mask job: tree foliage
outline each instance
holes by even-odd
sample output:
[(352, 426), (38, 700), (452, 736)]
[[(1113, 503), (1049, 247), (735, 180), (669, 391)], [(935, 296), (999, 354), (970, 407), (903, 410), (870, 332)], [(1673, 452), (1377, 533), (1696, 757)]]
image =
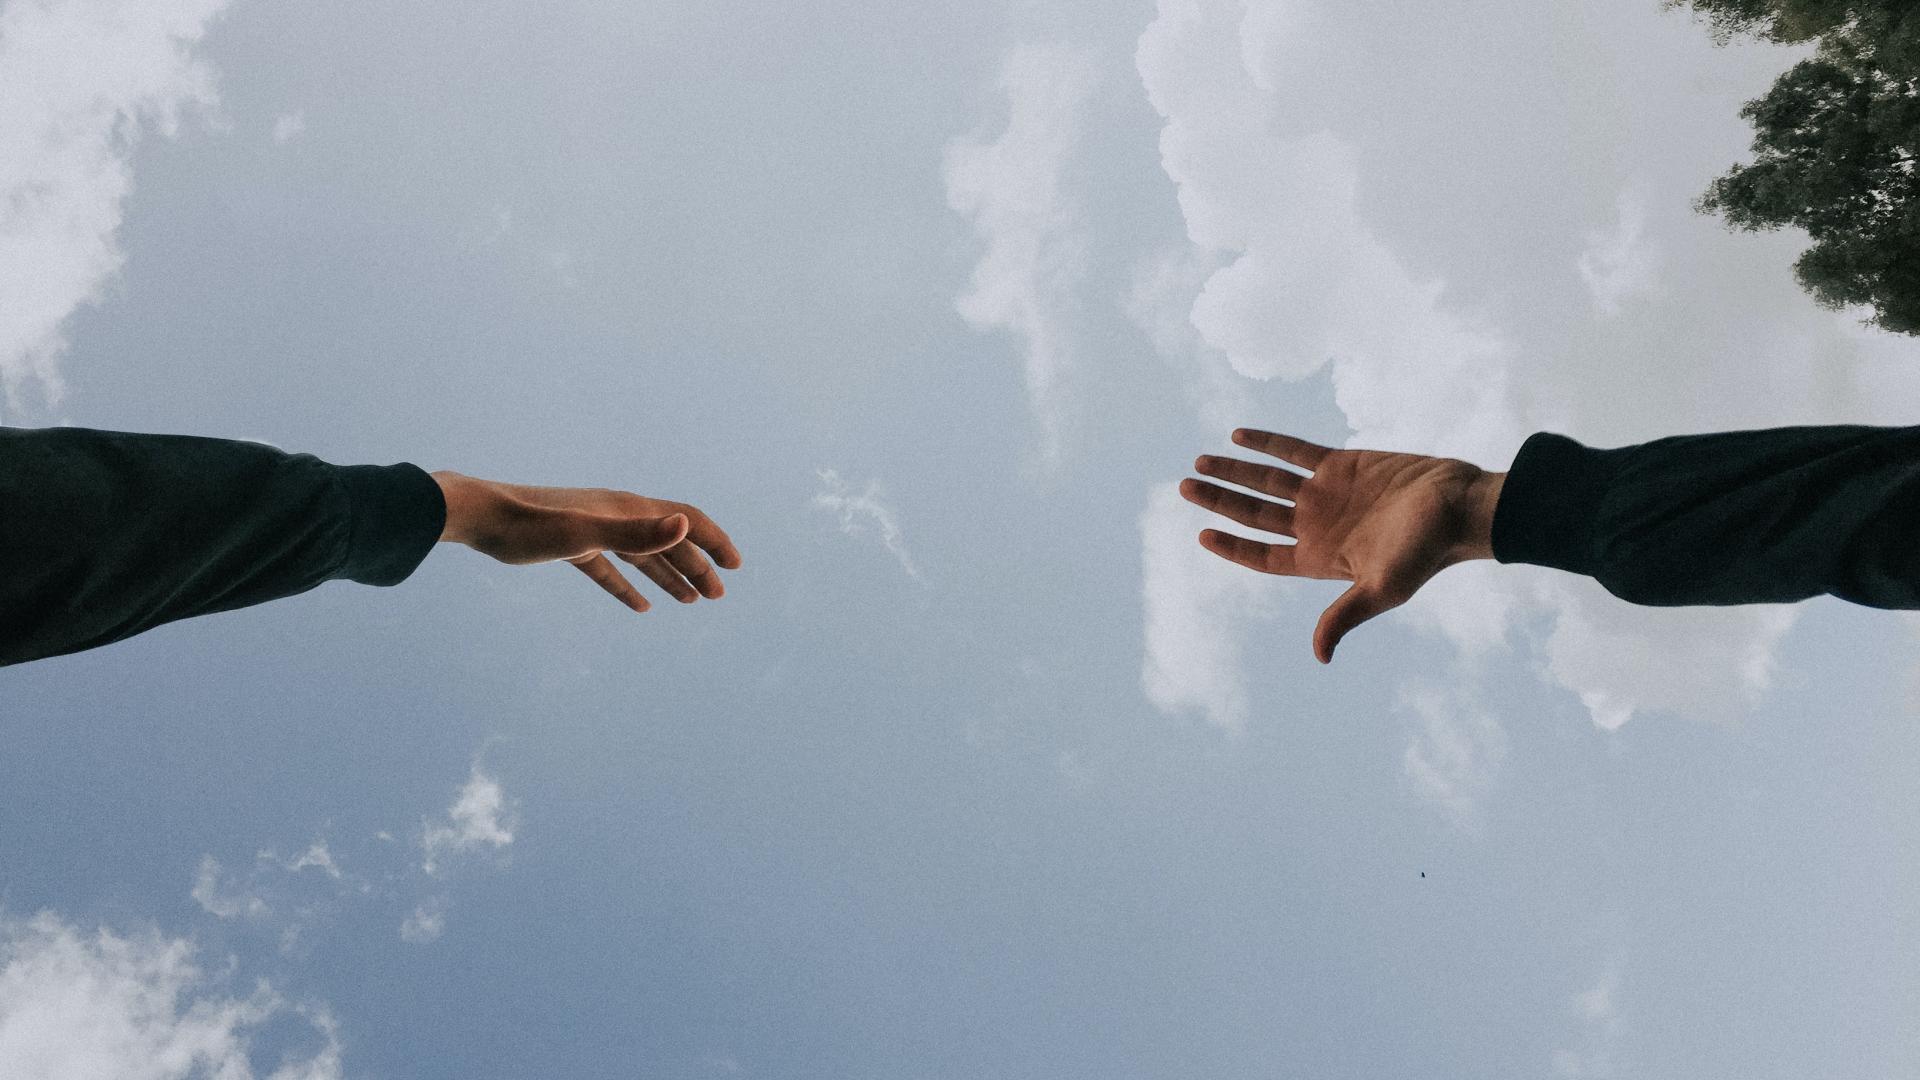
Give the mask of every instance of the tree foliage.
[(1920, 71), (1920, 7), (1911, 0), (1664, 0), (1667, 8), (1689, 8), (1708, 25), (1718, 41), (1723, 43), (1737, 36), (1747, 36), (1782, 44), (1801, 44), (1838, 35), (1865, 47), (1889, 70)]
[(1920, 57), (1920, 19), (1908, 13), (1908, 2), (1843, 3), (1836, 0), (1691, 0), (1691, 6), (1722, 35), (1748, 34), (1779, 42), (1819, 41), (1817, 52), (1782, 74), (1764, 96), (1747, 103), (1740, 114), (1754, 125), (1753, 160), (1715, 179), (1696, 205), (1703, 212), (1720, 214), (1732, 228), (1756, 232), (1794, 225), (1805, 230), (1813, 242), (1794, 265), (1798, 281), (1823, 305), (1834, 308), (1870, 305), (1876, 324), (1893, 331), (1920, 335), (1920, 137), (1920, 66), (1907, 63), (1908, 56)]

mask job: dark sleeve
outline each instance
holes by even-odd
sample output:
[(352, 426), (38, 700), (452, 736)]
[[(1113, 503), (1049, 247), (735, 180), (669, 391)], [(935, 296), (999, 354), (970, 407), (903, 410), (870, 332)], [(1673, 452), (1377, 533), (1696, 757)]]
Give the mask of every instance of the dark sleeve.
[(342, 467), (256, 443), (184, 436), (132, 434), (76, 428), (0, 428), (0, 665), (78, 651), (122, 639), (168, 621), (237, 608), (303, 592), (333, 578), (389, 586), (404, 580), (430, 551), (442, 531), (446, 506), (436, 481), (413, 464)]
[(1497, 560), (1543, 565), (1593, 577), (1622, 600), (1651, 605), (1719, 605), (1792, 602), (1824, 594), (1879, 608), (1920, 608), (1920, 427), (1814, 426), (1680, 436), (1614, 449), (1592, 449), (1562, 435), (1540, 432), (1523, 443), (1505, 482), (1492, 525), (1492, 548)]

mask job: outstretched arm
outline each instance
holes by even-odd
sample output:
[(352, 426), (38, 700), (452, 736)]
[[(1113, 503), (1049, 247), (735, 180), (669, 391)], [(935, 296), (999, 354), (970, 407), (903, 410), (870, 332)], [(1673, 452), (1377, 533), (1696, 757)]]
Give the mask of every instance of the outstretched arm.
[(1234, 432), (1236, 443), (1291, 464), (1311, 475), (1260, 462), (1203, 456), (1196, 471), (1289, 503), (1256, 498), (1209, 481), (1186, 480), (1181, 491), (1189, 500), (1252, 528), (1297, 539), (1293, 545), (1263, 543), (1208, 529), (1200, 542), (1219, 555), (1265, 572), (1347, 580), (1354, 583), (1323, 615), (1314, 635), (1314, 654), (1325, 663), (1343, 635), (1365, 620), (1401, 604), (1443, 568), (1474, 557), (1541, 565), (1593, 577), (1616, 596), (1634, 603), (1659, 606), (1788, 603), (1823, 594), (1881, 608), (1920, 609), (1920, 427), (1808, 426), (1676, 436), (1613, 449), (1595, 449), (1546, 431), (1528, 438), (1506, 474), (1490, 472), (1456, 459), (1322, 447), (1286, 436), (1248, 430)]
[(709, 558), (727, 568), (740, 560), (728, 537), (694, 507), (599, 489), (531, 488), (426, 472), (410, 464), (344, 467), (252, 442), (65, 428), (0, 428), (0, 665), (74, 652), (125, 638), (166, 622), (266, 602), (340, 578), (384, 587), (404, 581), (440, 540), (461, 542), (509, 563), (568, 560), (636, 611), (648, 604), (608, 561), (607, 554), (626, 560), (683, 602), (722, 592)]

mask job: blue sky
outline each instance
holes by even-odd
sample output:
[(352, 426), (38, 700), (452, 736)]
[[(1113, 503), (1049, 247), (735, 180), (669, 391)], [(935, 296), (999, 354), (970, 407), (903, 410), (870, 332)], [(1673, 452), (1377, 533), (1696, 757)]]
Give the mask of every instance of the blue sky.
[(1263, 580), (1206, 556), (1171, 485), (1243, 422), (1348, 445), (1455, 454), (1502, 467), (1526, 433), (1548, 427), (1603, 445), (1677, 432), (1804, 422), (1908, 423), (1920, 410), (1915, 347), (1810, 304), (1790, 280), (1799, 237), (1731, 235), (1687, 205), (1746, 145), (1738, 112), (1795, 54), (1727, 47), (1653, 1), (1579, 8), (1511, 2), (1382, 16), (1321, 0), (969, 5), (297, 4), (280, 0), (3, 0), (0, 19), (0, 367), (5, 421), (255, 437), (342, 463), (406, 461), (512, 481), (616, 486), (700, 504), (731, 530), (747, 559), (722, 602), (632, 616), (566, 567), (509, 568), (448, 548), (391, 591), (343, 585), (0, 674), (0, 1073), (74, 1076), (919, 1078), (1889, 1076), (1920, 1075), (1919, 622), (1833, 603), (1714, 611), (1628, 608), (1587, 582), (1528, 567), (1462, 566), (1315, 665), (1307, 638), (1334, 585)]

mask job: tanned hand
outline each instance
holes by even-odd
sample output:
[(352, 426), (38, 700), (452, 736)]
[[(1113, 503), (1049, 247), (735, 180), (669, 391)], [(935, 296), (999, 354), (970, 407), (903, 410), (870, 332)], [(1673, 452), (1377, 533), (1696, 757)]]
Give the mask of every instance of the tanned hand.
[(644, 613), (652, 605), (614, 565), (609, 555), (631, 565), (683, 604), (723, 596), (724, 588), (714, 565), (731, 570), (740, 567), (740, 555), (727, 534), (697, 507), (616, 490), (527, 486), (482, 480), (445, 470), (432, 474), (445, 496), (448, 518), (440, 540), (464, 544), (505, 563), (520, 564), (563, 561), (571, 563), (632, 610)]
[(1204, 480), (1186, 479), (1179, 488), (1184, 499), (1253, 529), (1296, 539), (1294, 544), (1265, 543), (1209, 528), (1198, 536), (1203, 547), (1228, 560), (1266, 573), (1353, 582), (1323, 613), (1313, 634), (1313, 651), (1320, 663), (1329, 663), (1339, 642), (1354, 626), (1404, 603), (1442, 569), (1470, 559), (1491, 558), (1491, 522), (1506, 474), (1488, 472), (1463, 460), (1402, 453), (1332, 449), (1280, 434), (1241, 428), (1233, 433), (1234, 443), (1308, 471), (1307, 475), (1271, 464), (1209, 455), (1196, 459), (1196, 472), (1282, 501), (1259, 498)]

